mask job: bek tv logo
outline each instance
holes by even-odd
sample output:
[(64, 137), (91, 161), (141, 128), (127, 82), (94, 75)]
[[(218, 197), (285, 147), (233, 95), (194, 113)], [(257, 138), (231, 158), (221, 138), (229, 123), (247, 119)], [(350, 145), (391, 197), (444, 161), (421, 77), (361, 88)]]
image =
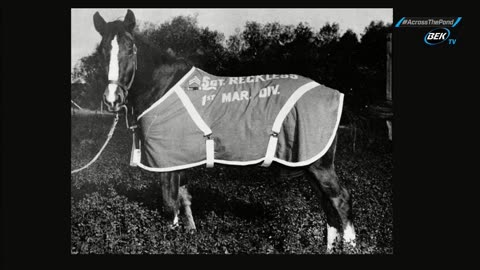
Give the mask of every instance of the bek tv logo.
[(437, 28), (430, 31), (426, 34), (424, 38), (424, 42), (429, 45), (437, 45), (442, 43), (448, 40), (449, 44), (453, 45), (456, 43), (456, 39), (448, 39), (450, 36), (450, 30), (447, 28)]

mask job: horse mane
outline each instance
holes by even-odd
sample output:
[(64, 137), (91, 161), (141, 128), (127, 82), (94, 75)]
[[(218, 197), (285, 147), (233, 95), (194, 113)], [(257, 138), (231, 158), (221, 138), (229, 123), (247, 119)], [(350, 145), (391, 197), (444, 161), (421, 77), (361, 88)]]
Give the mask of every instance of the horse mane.
[(176, 56), (169, 53), (165, 50), (160, 48), (149, 40), (145, 38), (145, 36), (140, 33), (135, 32), (134, 35), (135, 43), (138, 49), (147, 52), (151, 55), (153, 60), (162, 64), (173, 64), (177, 62), (182, 61), (189, 63), (187, 64), (192, 64), (187, 58), (181, 57)]
[(137, 72), (138, 76), (134, 83), (132, 88), (138, 89), (130, 94), (135, 101), (135, 106), (140, 112), (164, 95), (166, 91), (172, 87), (180, 78), (188, 72), (193, 65), (189, 60), (182, 57), (178, 57), (157, 46), (140, 33), (135, 32), (133, 33), (139, 59)]

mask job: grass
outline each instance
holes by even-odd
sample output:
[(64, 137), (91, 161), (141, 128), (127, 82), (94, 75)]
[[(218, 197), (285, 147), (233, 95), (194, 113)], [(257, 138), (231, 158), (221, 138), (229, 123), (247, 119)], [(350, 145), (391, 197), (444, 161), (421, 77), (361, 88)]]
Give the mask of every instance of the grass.
[[(153, 173), (129, 166), (131, 139), (122, 117), (109, 144), (95, 164), (71, 177), (71, 254), (105, 253), (122, 254), (324, 254), (326, 249), (326, 219), (318, 200), (306, 179), (300, 177), (289, 179), (275, 179), (271, 170), (259, 167), (242, 167), (216, 166), (212, 169), (199, 167), (188, 170), (188, 188), (193, 197), (192, 210), (198, 230), (192, 234), (185, 232), (182, 227), (172, 231), (168, 228), (169, 222), (163, 215), (158, 180)], [(343, 184), (351, 191), (353, 198), (354, 221), (357, 235), (357, 247), (352, 249), (335, 248), (333, 254), (393, 254), (393, 161), (391, 151), (380, 142), (375, 143), (369, 147), (358, 148), (353, 154), (350, 139), (350, 132), (340, 130), (336, 160), (336, 170)], [(93, 157), (103, 144), (113, 120), (113, 116), (72, 116), (72, 170), (81, 167)]]

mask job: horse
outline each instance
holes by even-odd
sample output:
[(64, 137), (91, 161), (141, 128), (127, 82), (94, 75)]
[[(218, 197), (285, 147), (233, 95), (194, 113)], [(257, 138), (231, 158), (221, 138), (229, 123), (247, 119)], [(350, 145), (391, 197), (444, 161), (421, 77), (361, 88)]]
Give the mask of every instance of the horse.
[[(95, 30), (101, 35), (101, 41), (98, 48), (103, 56), (108, 78), (108, 84), (104, 90), (103, 101), (109, 112), (118, 112), (125, 106), (132, 115), (136, 116), (140, 115), (153, 104), (164, 96), (170, 88), (176, 84), (192, 67), (192, 63), (187, 59), (177, 56), (169, 50), (163, 50), (147, 40), (134, 30), (136, 24), (135, 15), (129, 9), (123, 20), (116, 20), (107, 23), (97, 11), (93, 17)], [(308, 179), (320, 201), (323, 210), (327, 219), (327, 251), (331, 250), (336, 242), (340, 241), (342, 235), (343, 241), (354, 248), (356, 239), (352, 218), (352, 200), (349, 192), (340, 182), (335, 170), (334, 164), (337, 139), (337, 134), (334, 134), (334, 139), (327, 151), (316, 161), (299, 169)], [(179, 215), (182, 208), (188, 222), (185, 226), (186, 230), (195, 232), (196, 228), (191, 208), (191, 195), (186, 188), (188, 182), (185, 178), (185, 170), (179, 170), (157, 173), (161, 183), (162, 200), (171, 220), (171, 228), (178, 227)], [(290, 170), (283, 165), (272, 166), (272, 170)], [(143, 128), (139, 123), (139, 129)]]

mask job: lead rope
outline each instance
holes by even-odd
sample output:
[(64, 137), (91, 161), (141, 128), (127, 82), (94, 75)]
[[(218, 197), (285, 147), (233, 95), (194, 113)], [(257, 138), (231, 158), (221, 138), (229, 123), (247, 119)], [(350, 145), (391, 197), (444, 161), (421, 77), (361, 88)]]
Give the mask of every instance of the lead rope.
[(94, 158), (88, 163), (84, 166), (78, 169), (71, 171), (71, 174), (73, 174), (87, 168), (97, 160), (100, 155), (101, 154), (111, 138), (114, 132), (116, 126), (118, 122), (119, 117), (118, 112), (115, 116), (114, 121), (106, 140), (104, 144), (100, 150)]
[[(114, 130), (118, 122), (119, 117), (118, 112), (115, 116), (114, 122), (107, 137), (107, 139), (102, 147), (95, 157), (87, 164), (84, 166), (78, 169), (71, 171), (71, 174), (75, 173), (87, 168), (96, 161), (108, 143), (112, 136), (114, 132)], [(137, 60), (136, 56), (137, 52), (137, 49), (135, 45), (133, 45), (134, 53), (135, 57), (134, 64), (135, 66), (132, 77), (129, 84), (127, 88), (127, 92), (128, 91), (133, 83), (135, 77), (135, 73), (138, 67), (137, 64)], [(123, 106), (125, 110), (125, 114), (126, 124), (127, 128), (133, 131), (137, 126), (138, 125), (134, 125), (130, 127), (128, 123), (128, 111), (127, 106), (123, 105), (122, 108)], [(132, 113), (133, 115), (133, 111), (132, 109)]]
[[(126, 105), (121, 105), (123, 106), (119, 107), (125, 109), (125, 116), (126, 126), (128, 130), (129, 128), (132, 132), (136, 127), (137, 129), (137, 125), (135, 124), (131, 126), (129, 125), (128, 120), (128, 109)], [(133, 107), (132, 109), (132, 117), (133, 115)]]

